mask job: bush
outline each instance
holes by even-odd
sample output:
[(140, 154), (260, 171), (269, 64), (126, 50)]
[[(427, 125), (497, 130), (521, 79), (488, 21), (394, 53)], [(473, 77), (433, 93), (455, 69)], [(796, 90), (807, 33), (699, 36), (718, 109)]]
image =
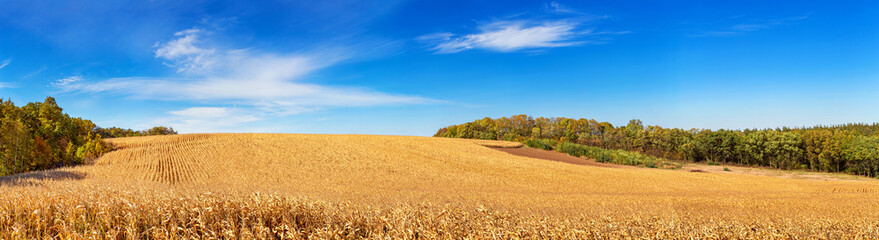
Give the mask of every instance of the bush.
[(578, 157), (588, 155), (588, 151), (587, 150), (584, 146), (577, 144), (566, 142), (562, 142), (564, 143), (559, 144), (557, 149), (559, 152), (566, 153), (573, 156)]
[[(612, 150), (566, 142), (558, 143), (557, 151), (568, 154), (572, 156), (579, 157), (584, 156), (595, 159), (596, 162), (602, 162), (628, 165), (639, 166), (643, 166), (651, 168), (682, 168), (681, 164), (664, 159), (646, 155), (640, 153), (621, 150)], [(530, 144), (537, 145), (540, 143), (549, 143), (544, 141), (538, 143), (535, 141)]]
[(95, 140), (89, 141), (84, 145), (78, 148), (75, 153), (75, 159), (77, 164), (89, 162), (94, 159), (111, 150), (110, 146), (106, 143), (102, 141), (100, 137)]
[(479, 139), (486, 140), (498, 140), (497, 137), (497, 135), (493, 132), (484, 132), (479, 134)]
[(612, 155), (607, 153), (598, 153), (594, 159), (598, 162), (613, 162), (613, 160), (614, 160)]
[(525, 140), (524, 144), (529, 147), (539, 149), (548, 150), (552, 150), (554, 145), (555, 145), (556, 141), (550, 140), (532, 139), (530, 139), (526, 141)]
[(508, 141), (516, 141), (517, 137), (516, 136), (512, 134), (507, 133), (503, 135), (503, 139), (501, 140)]

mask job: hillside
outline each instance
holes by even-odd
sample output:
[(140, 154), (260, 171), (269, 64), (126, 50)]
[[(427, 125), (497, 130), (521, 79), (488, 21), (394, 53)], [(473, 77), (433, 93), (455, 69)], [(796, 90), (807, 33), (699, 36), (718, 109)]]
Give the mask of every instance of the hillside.
[(99, 127), (90, 120), (77, 117), (72, 117), (63, 111), (53, 97), (48, 97), (42, 102), (32, 102), (22, 106), (17, 106), (10, 100), (0, 99), (0, 176), (26, 172), (50, 169), (65, 166), (79, 165), (88, 162), (110, 150), (104, 143), (102, 138), (127, 136), (168, 135), (178, 134), (171, 128), (158, 126), (147, 130), (138, 131), (116, 127), (104, 128)]
[[(533, 230), (536, 219), (542, 219), (557, 231), (575, 234), (570, 228), (596, 227), (596, 233), (607, 236), (658, 236), (675, 233), (693, 236), (746, 236), (741, 234), (767, 234), (773, 231), (789, 231), (792, 236), (878, 236), (879, 183), (874, 182), (814, 181), (746, 175), (706, 173), (653, 169), (588, 166), (516, 156), (483, 145), (512, 146), (516, 143), (443, 138), (353, 135), (256, 134), (188, 134), (184, 135), (121, 138), (107, 140), (118, 149), (97, 159), (94, 164), (0, 178), (0, 211), (26, 213), (42, 207), (64, 209), (108, 196), (115, 198), (105, 205), (86, 204), (94, 211), (134, 199), (157, 201), (151, 196), (202, 196), (209, 192), (211, 201), (255, 201), (246, 197), (257, 193), (285, 198), (344, 203), (379, 209), (407, 209), (382, 213), (416, 212), (437, 217), (417, 223), (398, 222), (389, 226), (396, 227), (450, 221), (463, 226), (474, 223), (458, 215), (447, 219), (434, 215), (445, 210), (468, 212), (486, 210), (513, 213), (494, 225)], [(74, 200), (46, 205), (22, 206), (15, 203), (26, 199), (42, 201), (61, 195)], [(8, 231), (15, 225), (8, 222), (17, 215), (11, 214), (6, 219), (0, 218), (0, 230)], [(448, 228), (461, 228), (428, 224), (421, 234)], [(629, 221), (630, 225), (602, 225)], [(521, 223), (508, 219), (522, 216)], [(487, 229), (469, 228), (476, 233)]]

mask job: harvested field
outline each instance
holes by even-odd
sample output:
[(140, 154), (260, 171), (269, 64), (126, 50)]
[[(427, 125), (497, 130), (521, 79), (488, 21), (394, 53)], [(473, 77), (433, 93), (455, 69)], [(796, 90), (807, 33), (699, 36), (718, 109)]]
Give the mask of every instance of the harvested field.
[(118, 149), (96, 160), (96, 164), (0, 178), (0, 238), (37, 238), (53, 236), (84, 238), (238, 238), (505, 238), (831, 238), (878, 238), (879, 230), (879, 184), (873, 182), (813, 181), (734, 174), (702, 173), (654, 169), (598, 167), (517, 156), (459, 139), (389, 136), (273, 134), (194, 134), (184, 135), (110, 139)]

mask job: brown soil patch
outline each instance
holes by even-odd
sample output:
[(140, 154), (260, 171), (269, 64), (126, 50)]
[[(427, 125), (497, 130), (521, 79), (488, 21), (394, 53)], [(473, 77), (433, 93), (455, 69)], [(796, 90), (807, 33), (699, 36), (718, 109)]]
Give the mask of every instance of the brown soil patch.
[(524, 147), (518, 148), (491, 148), (496, 150), (505, 152), (514, 155), (527, 157), (548, 160), (580, 165), (615, 168), (627, 168), (628, 166), (597, 162), (592, 159), (582, 158), (572, 156), (565, 153)]

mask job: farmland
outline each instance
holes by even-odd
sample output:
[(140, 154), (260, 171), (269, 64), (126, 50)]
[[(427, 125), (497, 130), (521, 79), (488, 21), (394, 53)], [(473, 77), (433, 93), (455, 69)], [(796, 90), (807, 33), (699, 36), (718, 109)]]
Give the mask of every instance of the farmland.
[(190, 134), (108, 139), (115, 149), (90, 164), (3, 177), (0, 184), (0, 238), (61, 237), (177, 238), (196, 237), (295, 238), (463, 238), (618, 238), (625, 237), (648, 238), (692, 237), (711, 238), (879, 238), (879, 183), (872, 181), (821, 181), (738, 174), (700, 173), (677, 170), (588, 166), (517, 156), (487, 147), (520, 147), (519, 143), (481, 140), (392, 136), (275, 134)]

